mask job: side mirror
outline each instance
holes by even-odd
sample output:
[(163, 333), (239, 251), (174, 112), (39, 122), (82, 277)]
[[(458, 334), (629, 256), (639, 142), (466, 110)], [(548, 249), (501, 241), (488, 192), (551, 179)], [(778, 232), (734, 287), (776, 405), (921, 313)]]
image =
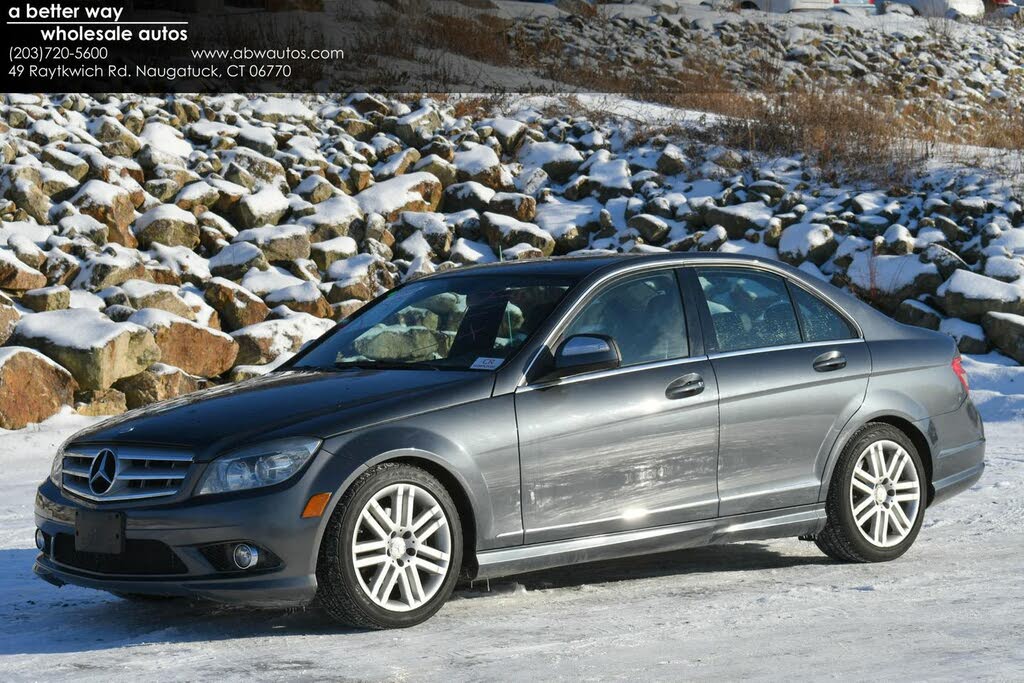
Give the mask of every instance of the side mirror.
[(618, 347), (612, 336), (589, 334), (571, 336), (559, 346), (554, 357), (554, 371), (548, 375), (553, 379), (582, 373), (619, 368), (621, 361), (621, 355)]

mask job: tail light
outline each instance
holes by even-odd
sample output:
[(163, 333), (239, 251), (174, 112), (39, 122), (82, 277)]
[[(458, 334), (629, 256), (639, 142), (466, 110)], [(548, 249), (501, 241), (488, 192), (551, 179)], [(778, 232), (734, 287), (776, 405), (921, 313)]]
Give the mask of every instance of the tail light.
[(952, 370), (959, 380), (963, 387), (965, 392), (969, 392), (969, 382), (967, 374), (963, 367), (961, 358), (958, 354), (952, 361)]

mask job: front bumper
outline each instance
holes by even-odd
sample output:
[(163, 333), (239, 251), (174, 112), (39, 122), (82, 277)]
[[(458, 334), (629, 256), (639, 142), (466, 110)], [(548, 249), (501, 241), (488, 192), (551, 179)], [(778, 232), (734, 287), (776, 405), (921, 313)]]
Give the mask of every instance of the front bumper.
[[(35, 524), (47, 536), (47, 548), (35, 560), (34, 573), (55, 585), (71, 584), (115, 592), (155, 595), (188, 596), (255, 606), (286, 606), (307, 604), (316, 594), (316, 556), (323, 519), (317, 518), (302, 519), (301, 512), (312, 488), (301, 481), (285, 489), (276, 488), (257, 495), (192, 499), (171, 505), (119, 509), (125, 514), (125, 552), (118, 556), (75, 552), (74, 547), (76, 510), (96, 508), (70, 496), (48, 480), (36, 491)], [(209, 545), (244, 541), (268, 550), (280, 561), (271, 566), (244, 571), (217, 565), (204, 550)]]

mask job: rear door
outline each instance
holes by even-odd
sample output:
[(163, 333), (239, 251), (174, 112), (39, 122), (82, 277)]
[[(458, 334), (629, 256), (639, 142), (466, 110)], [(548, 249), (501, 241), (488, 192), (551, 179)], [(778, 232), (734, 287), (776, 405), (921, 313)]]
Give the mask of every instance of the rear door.
[(575, 312), (551, 345), (552, 350), (571, 335), (591, 333), (613, 336), (623, 356), (620, 369), (587, 373), (519, 388), (514, 396), (520, 439), (523, 517), (527, 544), (710, 518), (717, 514), (718, 405), (714, 374), (703, 351), (701, 338), (687, 335), (687, 321), (699, 330), (694, 303), (685, 316), (677, 274), (672, 268), (621, 276), (601, 288)]
[(707, 347), (720, 392), (720, 442), (718, 477), (721, 516), (814, 503), (818, 498), (825, 460), (840, 431), (864, 400), (870, 369), (869, 351), (853, 323), (824, 299), (775, 272), (749, 267), (724, 266), (695, 268), (687, 281), (699, 292)]

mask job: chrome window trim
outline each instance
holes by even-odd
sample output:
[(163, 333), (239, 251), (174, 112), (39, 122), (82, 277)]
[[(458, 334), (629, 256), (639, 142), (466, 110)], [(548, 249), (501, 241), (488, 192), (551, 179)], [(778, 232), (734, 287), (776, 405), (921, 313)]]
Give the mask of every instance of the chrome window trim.
[(855, 339), (846, 339), (831, 341), (807, 342), (803, 342), (796, 344), (792, 344), (763, 347), (755, 347), (748, 349), (724, 352), (717, 352), (708, 355), (708, 358), (713, 361), (719, 359), (755, 354), (756, 353), (768, 353), (778, 351), (795, 350), (804, 348), (809, 349), (819, 347), (828, 346), (847, 345), (861, 343), (866, 343), (863, 339), (857, 338)]
[(709, 357), (701, 355), (660, 361), (648, 362), (612, 369), (574, 375), (549, 381), (526, 385), (521, 385), (516, 392), (521, 393), (558, 386), (562, 386), (595, 379), (602, 379), (607, 377), (654, 369), (707, 361)]

